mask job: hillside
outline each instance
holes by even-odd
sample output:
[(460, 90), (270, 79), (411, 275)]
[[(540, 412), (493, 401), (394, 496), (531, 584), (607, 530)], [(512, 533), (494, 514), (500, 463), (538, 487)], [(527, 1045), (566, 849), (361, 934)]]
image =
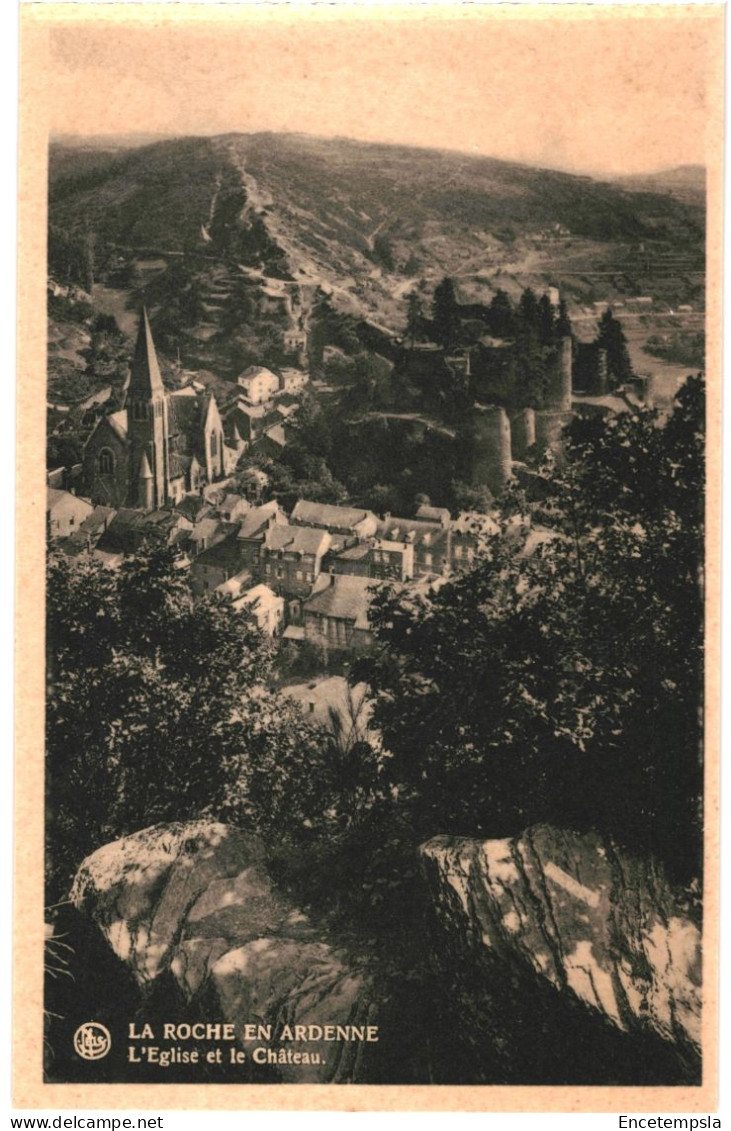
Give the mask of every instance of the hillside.
[(333, 307), (398, 330), (403, 327), (406, 294), (418, 283), (427, 297), (441, 276), (454, 276), (464, 299), (488, 300), (498, 287), (516, 297), (525, 286), (557, 285), (573, 307), (647, 293), (668, 306), (703, 300), (704, 209), (700, 204), (570, 174), (460, 153), (292, 135), (230, 135), (220, 137), (175, 139), (131, 149), (52, 146), (50, 164), (51, 271), (76, 271), (89, 285), (93, 281), (136, 290), (153, 287), (148, 300), (164, 314), (177, 349), (195, 339), (200, 364), (215, 364), (220, 354), (231, 361), (230, 334), (241, 330), (242, 311), (257, 305), (253, 287), (274, 279), (280, 290), (300, 284), (296, 304), (305, 312), (318, 286), (330, 294)]
[(706, 168), (698, 165), (685, 165), (653, 173), (638, 174), (617, 179), (620, 186), (632, 192), (661, 193), (693, 205), (704, 206), (706, 194)]

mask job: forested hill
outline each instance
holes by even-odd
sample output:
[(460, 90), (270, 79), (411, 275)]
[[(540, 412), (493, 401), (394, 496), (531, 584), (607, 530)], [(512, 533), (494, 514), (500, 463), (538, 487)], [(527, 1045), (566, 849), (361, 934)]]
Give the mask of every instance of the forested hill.
[(393, 327), (403, 320), (403, 296), (415, 281), (452, 275), (481, 298), (480, 288), (539, 286), (552, 281), (581, 298), (612, 298), (613, 274), (631, 271), (630, 288), (641, 294), (648, 285), (642, 274), (648, 255), (656, 278), (663, 258), (674, 257), (673, 271), (696, 272), (703, 270), (704, 207), (666, 195), (636, 191), (592, 178), (459, 153), (286, 134), (231, 134), (218, 137), (174, 139), (137, 148), (52, 147), (50, 165), (50, 223), (62, 236), (86, 234), (100, 251), (109, 245), (137, 253), (190, 251), (201, 257), (221, 257), (286, 278), (329, 285), (339, 306), (368, 311)]

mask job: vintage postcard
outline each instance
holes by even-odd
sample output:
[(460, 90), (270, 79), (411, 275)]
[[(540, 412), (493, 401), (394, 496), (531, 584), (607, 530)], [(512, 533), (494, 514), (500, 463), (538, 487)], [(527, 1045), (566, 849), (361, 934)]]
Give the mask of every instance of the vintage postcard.
[(18, 475), (17, 852), (14, 1100), (19, 1107), (529, 1111), (715, 1111), (717, 1081), (720, 314), (723, 10), (721, 6), (461, 4), (404, 6), (22, 3)]

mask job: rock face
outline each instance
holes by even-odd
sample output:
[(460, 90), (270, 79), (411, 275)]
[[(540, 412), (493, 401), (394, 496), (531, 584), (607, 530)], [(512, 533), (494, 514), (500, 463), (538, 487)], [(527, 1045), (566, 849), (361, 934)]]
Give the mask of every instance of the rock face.
[(431, 839), (421, 849), (442, 940), (438, 947), (462, 966), (482, 967), (477, 979), (518, 978), (524, 990), (528, 975), (615, 1029), (676, 1053), (684, 1075), (697, 1072), (700, 1049), (701, 997), (701, 938), (699, 930), (656, 866), (635, 860), (600, 837), (566, 832), (540, 825), (514, 839), (485, 841), (444, 836)]
[[(307, 918), (276, 891), (265, 868), (263, 848), (257, 838), (230, 827), (208, 821), (156, 826), (105, 846), (82, 862), (70, 896), (75, 906), (93, 920), (142, 988), (150, 989), (165, 976), (173, 977), (185, 999), (209, 1018), (233, 1022), (239, 1034), (244, 1024), (297, 1025), (373, 1025), (366, 975), (350, 969), (347, 960), (314, 930)], [(300, 1046), (321, 1063), (277, 1065), (275, 1071), (284, 1082), (342, 1082), (362, 1079), (363, 1044), (311, 1042)], [(240, 1041), (250, 1051), (259, 1043)]]
[[(259, 839), (232, 827), (204, 821), (153, 827), (105, 846), (82, 863), (71, 893), (75, 916), (91, 938), (91, 950), (80, 951), (75, 993), (86, 983), (88, 966), (106, 969), (104, 955), (120, 968), (106, 998), (98, 986), (67, 1019), (54, 1048), (70, 1049), (76, 1026), (94, 1016), (115, 1031), (113, 1055), (126, 1056), (122, 1035), (130, 1020), (230, 1022), (249, 1057), (228, 1079), (242, 1081), (474, 1084), (673, 1084), (698, 1082), (700, 1070), (700, 931), (657, 867), (633, 859), (599, 837), (538, 826), (513, 839), (480, 841), (440, 835), (420, 848), (426, 881), (418, 911), (404, 925), (414, 932), (413, 951), (399, 960), (412, 976), (388, 982), (375, 960), (366, 972), (273, 886)], [(379, 1043), (309, 1041), (288, 1046), (311, 1054), (307, 1062), (251, 1064), (254, 1047), (287, 1048), (276, 1039), (284, 1026), (379, 1026)], [(245, 1041), (243, 1025), (272, 1026), (273, 1041)], [(115, 1080), (110, 1058), (99, 1068)], [(88, 1071), (76, 1057), (71, 1072)]]

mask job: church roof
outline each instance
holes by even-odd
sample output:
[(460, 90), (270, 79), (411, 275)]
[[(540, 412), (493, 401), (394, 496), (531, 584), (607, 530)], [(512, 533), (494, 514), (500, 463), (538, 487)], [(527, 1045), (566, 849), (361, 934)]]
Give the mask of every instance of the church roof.
[(122, 409), (110, 415), (105, 419), (114, 432), (118, 435), (121, 440), (126, 441), (128, 429), (127, 409)]
[(163, 394), (164, 390), (148, 316), (145, 306), (142, 310), (128, 388), (128, 396), (139, 396), (148, 398), (153, 395)]
[(153, 477), (149, 461), (145, 452), (143, 451), (139, 469), (138, 477), (144, 479), (152, 479)]

